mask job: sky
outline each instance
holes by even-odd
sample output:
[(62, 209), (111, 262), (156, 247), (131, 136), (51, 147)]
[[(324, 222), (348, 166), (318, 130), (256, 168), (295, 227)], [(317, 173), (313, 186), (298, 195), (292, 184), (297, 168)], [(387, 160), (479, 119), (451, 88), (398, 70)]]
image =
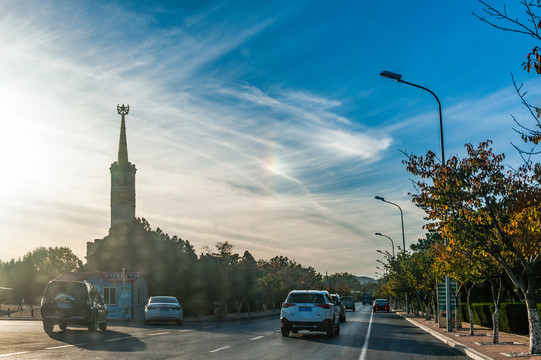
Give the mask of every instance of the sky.
[[(406, 248), (424, 236), (424, 213), (411, 202), (412, 178), (402, 163), (405, 153), (423, 155), (430, 150), (440, 154), (439, 120), (436, 99), (426, 91), (379, 76), (384, 69), (402, 74), (404, 80), (432, 89), (442, 103), (445, 156), (465, 156), (464, 144), (491, 139), (496, 153), (505, 153), (508, 166), (516, 166), (521, 160), (512, 143), (522, 145), (512, 116), (530, 126), (533, 121), (514, 90), (511, 73), (527, 92), (527, 101), (541, 103), (537, 76), (521, 69), (527, 54), (538, 42), (523, 35), (500, 31), (476, 19), (471, 12), (483, 13), (482, 5), (475, 1), (274, 1), (0, 1), (0, 219), (0, 261), (16, 260), (39, 246), (67, 246), (83, 261), (87, 242), (106, 236), (110, 226), (110, 166), (117, 158), (120, 122), (116, 104), (131, 105), (126, 121), (129, 162), (136, 165), (136, 216), (145, 218), (152, 227), (191, 242), (198, 254), (220, 242), (230, 241), (236, 253), (250, 252), (257, 260), (281, 255), (326, 274), (341, 272), (374, 277), (382, 256), (377, 250), (391, 252), (391, 241), (374, 233), (389, 235), (397, 249), (402, 246), (400, 209), (373, 198), (379, 195), (402, 208)], [(517, 0), (507, 2), (508, 13), (520, 18), (524, 11)], [(489, 2), (502, 9), (504, 1)]]

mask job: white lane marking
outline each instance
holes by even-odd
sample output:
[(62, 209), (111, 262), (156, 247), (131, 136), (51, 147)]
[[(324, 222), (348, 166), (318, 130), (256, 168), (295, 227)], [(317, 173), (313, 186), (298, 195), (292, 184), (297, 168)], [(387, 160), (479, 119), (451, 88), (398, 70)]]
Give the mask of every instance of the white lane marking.
[(230, 346), (225, 346), (221, 348), (220, 348), (210, 351), (210, 353), (212, 353), (216, 352), (230, 348)]
[(189, 329), (182, 329), (184, 330), (179, 330), (179, 332), (187, 332), (191, 330)]
[(5, 357), (17, 355), (22, 354), (28, 353), (28, 351), (23, 351), (25, 352), (19, 352), (4, 354), (0, 354), (0, 357)]
[(251, 340), (257, 340), (262, 338), (265, 336), (259, 336), (255, 337), (250, 339)]
[(163, 332), (159, 333), (153, 333), (147, 335), (152, 336), (163, 335), (168, 334), (171, 332)]
[(365, 360), (370, 336), (372, 322), (373, 314), (374, 313), (372, 310), (371, 314), (369, 324), (367, 331), (367, 333), (364, 344), (363, 345), (362, 351), (360, 355), (359, 360)]
[[(52, 347), (44, 348), (47, 350), (51, 350), (64, 348), (71, 347), (75, 346), (75, 344), (67, 344), (69, 345), (64, 345)], [(79, 345), (83, 345), (81, 344), (76, 344)]]
[(131, 339), (135, 338), (131, 336), (126, 336), (124, 337), (116, 338), (112, 339), (104, 340), (104, 342), (109, 342), (122, 340), (127, 339)]

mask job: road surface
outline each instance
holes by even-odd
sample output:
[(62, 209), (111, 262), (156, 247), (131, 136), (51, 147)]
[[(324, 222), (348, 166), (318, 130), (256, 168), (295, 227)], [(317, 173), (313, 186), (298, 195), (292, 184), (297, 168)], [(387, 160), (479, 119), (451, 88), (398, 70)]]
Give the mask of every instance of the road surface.
[(342, 323), (340, 335), (330, 338), (324, 333), (299, 332), (286, 338), (281, 335), (278, 316), (239, 320), (195, 322), (185, 322), (183, 326), (167, 325), (151, 325), (120, 323), (109, 323), (107, 331), (90, 333), (83, 327), (70, 327), (62, 333), (56, 325), (53, 334), (48, 335), (43, 331), (41, 321), (0, 320), (0, 359), (48, 359), (61, 360), (112, 359), (116, 360), (131, 359), (255, 359), (259, 360), (272, 359), (353, 359), (357, 360), (374, 359), (380, 360), (442, 359), (468, 359), (465, 355), (447, 346), (394, 313), (371, 313), (371, 306), (358, 304), (356, 312), (347, 311), (347, 321)]

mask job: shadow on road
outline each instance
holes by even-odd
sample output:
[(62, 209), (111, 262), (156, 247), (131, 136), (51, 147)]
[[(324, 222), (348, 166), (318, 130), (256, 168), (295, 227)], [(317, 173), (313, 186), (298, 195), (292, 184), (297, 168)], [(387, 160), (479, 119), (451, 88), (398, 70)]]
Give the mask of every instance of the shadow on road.
[(56, 331), (49, 334), (50, 338), (66, 344), (92, 351), (130, 352), (143, 351), (146, 347), (145, 343), (130, 334), (111, 330), (90, 332), (84, 328), (69, 328), (64, 331)]

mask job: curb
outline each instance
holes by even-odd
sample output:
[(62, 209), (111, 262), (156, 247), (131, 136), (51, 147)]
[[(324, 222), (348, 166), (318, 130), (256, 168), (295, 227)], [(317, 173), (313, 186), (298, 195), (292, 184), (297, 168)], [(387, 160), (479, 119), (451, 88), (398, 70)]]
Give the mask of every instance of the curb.
[(462, 344), (436, 332), (431, 329), (408, 318), (399, 313), (398, 314), (412, 324), (418, 327), (431, 335), (449, 346), (456, 349), (460, 351), (469, 357), (475, 360), (494, 360), (490, 357), (481, 353)]

